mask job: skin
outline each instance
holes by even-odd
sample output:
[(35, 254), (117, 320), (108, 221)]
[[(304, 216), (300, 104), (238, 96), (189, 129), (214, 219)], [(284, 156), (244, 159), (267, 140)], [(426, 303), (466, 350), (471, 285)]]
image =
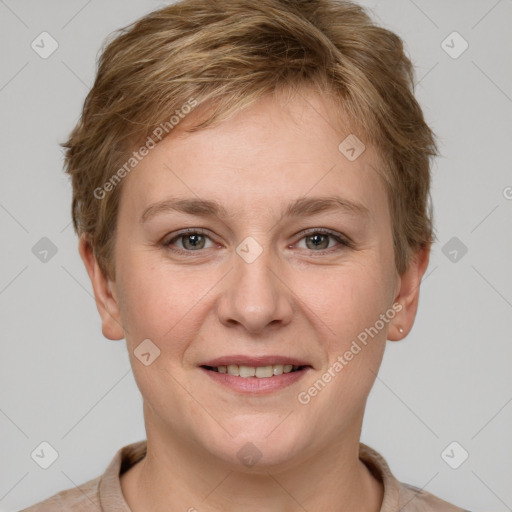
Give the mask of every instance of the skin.
[[(385, 190), (375, 169), (379, 164), (378, 156), (368, 144), (362, 155), (351, 163), (337, 148), (350, 131), (341, 128), (333, 106), (311, 90), (306, 89), (285, 103), (267, 96), (217, 126), (186, 135), (187, 119), (145, 157), (123, 183), (114, 258), (117, 277), (112, 281), (103, 274), (84, 235), (80, 240), (80, 252), (93, 286), (104, 335), (111, 340), (126, 339), (134, 375), (143, 398), (148, 447), (147, 457), (121, 476), (122, 491), (133, 512), (146, 510), (251, 511), (340, 510), (379, 511), (384, 488), (357, 457), (365, 404), (383, 357), (386, 340), (396, 341), (406, 336), (412, 327), (417, 310), (420, 282), (428, 264), (429, 249), (418, 251), (403, 276), (398, 275), (394, 263), (390, 212)], [(304, 359), (313, 367), (302, 379), (288, 387), (265, 395), (247, 396), (214, 383), (197, 365), (209, 359), (231, 354), (259, 355), (278, 354)], [(297, 395), (312, 385), (349, 347), (358, 334), (375, 323), (396, 302), (403, 308), (306, 406), (298, 402)], [(287, 204), (300, 197), (322, 197), (335, 194), (368, 208), (368, 217), (338, 210), (280, 219)], [(227, 211), (227, 217), (207, 217), (169, 211), (159, 213), (143, 224), (139, 219), (147, 206), (170, 197), (219, 201)], [(160, 356), (147, 367), (134, 356), (134, 349), (147, 337), (160, 348)], [(250, 264), (238, 255), (235, 248), (249, 235), (257, 241), (263, 252)], [(236, 455), (247, 442), (253, 443), (262, 455), (258, 462), (248, 468)], [(315, 229), (326, 228), (348, 237), (354, 244), (348, 248), (330, 237), (319, 237), (320, 249), (314, 245)], [(202, 228), (207, 231), (197, 250), (189, 237), (175, 238), (182, 228)]]

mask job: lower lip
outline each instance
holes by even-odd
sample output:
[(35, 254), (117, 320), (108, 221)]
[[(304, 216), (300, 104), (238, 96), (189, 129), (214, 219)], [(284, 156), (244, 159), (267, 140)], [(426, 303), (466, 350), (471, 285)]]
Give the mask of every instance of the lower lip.
[(279, 375), (266, 378), (250, 377), (246, 378), (217, 372), (200, 367), (200, 369), (208, 375), (213, 380), (235, 391), (246, 393), (260, 394), (269, 393), (279, 390), (291, 385), (301, 379), (311, 368), (305, 368), (298, 371), (286, 373)]

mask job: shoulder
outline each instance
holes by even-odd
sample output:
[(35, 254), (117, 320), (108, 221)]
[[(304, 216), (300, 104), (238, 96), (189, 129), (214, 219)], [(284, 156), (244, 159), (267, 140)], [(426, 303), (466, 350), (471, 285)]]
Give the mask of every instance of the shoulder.
[(102, 475), (88, 481), (78, 486), (64, 490), (53, 495), (46, 499), (18, 512), (62, 512), (70, 510), (77, 512), (97, 512), (103, 510), (129, 510), (124, 500), (120, 483), (120, 474), (128, 469), (146, 455), (146, 439), (124, 446), (118, 450)]
[(42, 501), (20, 511), (21, 512), (57, 512), (71, 510), (78, 512), (85, 512), (101, 510), (98, 491), (101, 476), (99, 476), (77, 487), (67, 489), (59, 492)]
[(392, 473), (389, 466), (383, 456), (374, 449), (363, 443), (360, 442), (359, 457), (367, 466), (376, 478), (382, 482), (384, 489), (384, 494), (382, 506), (380, 512), (471, 512), (452, 504), (432, 494), (410, 484), (399, 481)]
[(471, 512), (454, 505), (432, 494), (410, 484), (400, 482), (400, 503), (402, 506), (401, 510), (404, 512)]

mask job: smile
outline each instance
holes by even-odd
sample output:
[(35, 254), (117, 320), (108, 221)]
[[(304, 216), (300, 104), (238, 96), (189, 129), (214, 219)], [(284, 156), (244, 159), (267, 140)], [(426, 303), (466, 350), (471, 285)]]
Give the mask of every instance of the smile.
[(216, 367), (206, 366), (202, 366), (208, 370), (239, 377), (246, 378), (268, 378), (294, 372), (301, 370), (304, 366), (300, 366), (289, 364), (284, 365), (280, 364), (261, 366), (256, 367), (243, 365), (229, 364), (231, 365), (221, 365)]
[(313, 369), (310, 365), (277, 364), (261, 366), (250, 366), (244, 365), (230, 364), (216, 366), (204, 365), (200, 366), (201, 371), (217, 384), (226, 389), (244, 394), (257, 395), (265, 395), (276, 392), (290, 386), (301, 379)]

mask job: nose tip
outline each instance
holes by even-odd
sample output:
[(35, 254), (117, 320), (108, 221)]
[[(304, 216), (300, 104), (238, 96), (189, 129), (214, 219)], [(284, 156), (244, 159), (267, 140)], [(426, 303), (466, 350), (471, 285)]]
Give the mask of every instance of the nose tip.
[(239, 324), (244, 326), (248, 333), (256, 334), (269, 327), (288, 323), (291, 319), (293, 312), (288, 289), (285, 287), (272, 267), (269, 255), (265, 257), (259, 243), (247, 239), (238, 247), (242, 254), (237, 260), (226, 287), (219, 300), (218, 311), (220, 321), (227, 325)]

